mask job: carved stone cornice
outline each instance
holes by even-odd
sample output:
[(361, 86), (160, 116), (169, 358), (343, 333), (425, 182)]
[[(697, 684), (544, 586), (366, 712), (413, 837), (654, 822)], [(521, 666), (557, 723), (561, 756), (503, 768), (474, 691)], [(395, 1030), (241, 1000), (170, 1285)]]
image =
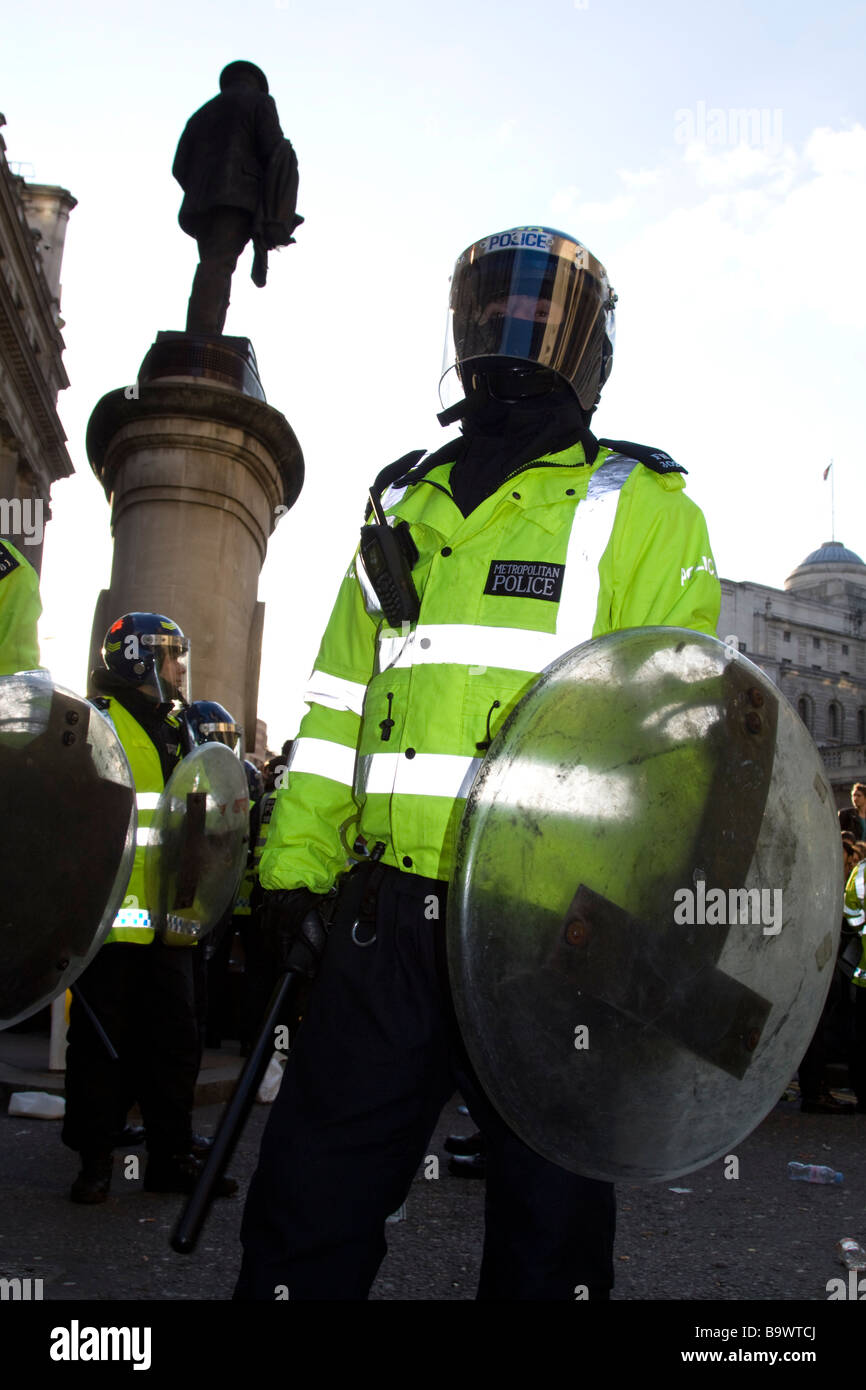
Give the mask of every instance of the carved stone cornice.
[[(74, 469), (66, 447), (66, 436), (56, 412), (57, 393), (70, 385), (62, 361), (64, 344), (59, 325), (58, 303), (51, 293), (35, 243), (35, 235), (27, 221), (17, 185), (21, 181), (10, 172), (3, 153), (5, 146), (0, 136), (0, 359), (3, 363), (5, 380), (0, 396), (0, 412), (15, 435), (34, 472), (48, 482), (71, 475)], [(66, 207), (75, 206), (75, 200), (64, 189), (57, 192)]]

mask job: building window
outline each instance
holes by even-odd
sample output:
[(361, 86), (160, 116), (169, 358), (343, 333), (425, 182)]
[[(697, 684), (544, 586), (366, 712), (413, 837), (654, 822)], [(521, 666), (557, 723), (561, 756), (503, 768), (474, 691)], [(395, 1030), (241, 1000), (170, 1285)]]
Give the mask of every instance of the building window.
[(811, 732), (812, 726), (812, 719), (811, 700), (806, 696), (801, 696), (797, 702), (797, 710), (799, 715), (807, 729)]
[(848, 655), (849, 649), (847, 644), (842, 644), (841, 650), (843, 655)]
[(820, 649), (821, 643), (821, 639), (817, 637), (813, 637), (812, 644), (814, 649)]
[(842, 720), (840, 707), (835, 701), (830, 703), (828, 710), (828, 737), (838, 740), (841, 736), (841, 728)]
[(862, 744), (866, 742), (866, 709), (861, 707), (858, 711), (857, 716), (857, 741)]
[(791, 641), (791, 635), (789, 631), (785, 631), (783, 634), (783, 641), (787, 643)]

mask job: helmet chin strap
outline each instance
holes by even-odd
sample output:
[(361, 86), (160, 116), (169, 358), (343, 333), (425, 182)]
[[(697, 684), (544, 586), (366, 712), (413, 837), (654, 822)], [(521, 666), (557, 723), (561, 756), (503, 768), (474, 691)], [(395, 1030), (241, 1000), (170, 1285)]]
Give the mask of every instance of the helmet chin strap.
[(562, 388), (563, 383), (556, 373), (541, 367), (502, 366), (488, 371), (472, 371), (471, 386), (464, 399), (437, 415), (440, 424), (445, 427), (460, 419), (472, 419), (496, 405), (507, 407), (542, 401)]

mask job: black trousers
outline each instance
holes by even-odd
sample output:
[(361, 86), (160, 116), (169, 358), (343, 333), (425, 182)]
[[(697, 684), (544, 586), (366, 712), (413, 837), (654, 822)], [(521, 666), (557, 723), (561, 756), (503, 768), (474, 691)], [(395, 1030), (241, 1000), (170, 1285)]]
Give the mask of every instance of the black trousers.
[(148, 945), (111, 942), (104, 946), (78, 980), (83, 998), (97, 1016), (120, 1058), (113, 1062), (86, 1014), (74, 998), (71, 1005), (66, 1062), (66, 1109), (62, 1137), (66, 1145), (87, 1155), (111, 1151), (132, 1104), (138, 1101), (146, 1127), (148, 1151), (166, 1156), (190, 1150), (191, 1120), (199, 1057), (192, 975), (193, 948), (167, 947), (157, 938)]
[[(866, 1103), (866, 990), (853, 986), (837, 961), (826, 1001), (814, 1034), (800, 1063), (798, 1071), (802, 1100), (817, 1103), (828, 1087), (825, 1069), (827, 1061), (848, 1061), (849, 1080), (859, 1102)], [(858, 997), (863, 996), (862, 1005)]]
[(342, 894), (324, 960), (266, 1129), (242, 1223), (244, 1257), (235, 1298), (273, 1300), (283, 1285), (291, 1300), (365, 1300), (386, 1251), (383, 1222), (404, 1201), (444, 1105), (458, 1087), (487, 1143), (486, 1229), (479, 1299), (574, 1300), (576, 1285), (586, 1285), (590, 1297), (605, 1298), (613, 1282), (614, 1193), (611, 1184), (575, 1176), (537, 1156), (506, 1126), (483, 1095), (457, 1040), (444, 966), (445, 884), (385, 869), (373, 920), (354, 928), (364, 891), (367, 868), (353, 874)]

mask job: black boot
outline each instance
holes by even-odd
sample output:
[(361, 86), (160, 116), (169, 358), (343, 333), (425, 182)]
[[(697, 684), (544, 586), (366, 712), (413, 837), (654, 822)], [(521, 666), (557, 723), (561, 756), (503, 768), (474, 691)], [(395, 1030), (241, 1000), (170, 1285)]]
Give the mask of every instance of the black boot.
[(451, 1175), (460, 1178), (467, 1178), (482, 1179), (486, 1177), (486, 1155), (482, 1153), (466, 1156), (454, 1156), (449, 1159), (448, 1170)]
[(113, 1155), (109, 1153), (81, 1154), (82, 1169), (72, 1186), (69, 1195), (71, 1201), (80, 1204), (97, 1204), (106, 1202), (109, 1193), (113, 1164)]
[[(191, 1194), (195, 1187), (205, 1163), (190, 1152), (172, 1155), (154, 1154), (149, 1155), (143, 1186), (147, 1192)], [(234, 1195), (238, 1189), (238, 1182), (224, 1175), (214, 1188), (214, 1196), (225, 1197)]]
[(443, 1143), (446, 1151), (453, 1155), (468, 1156), (482, 1153), (484, 1149), (484, 1141), (481, 1132), (477, 1131), (468, 1136), (448, 1135)]
[(127, 1124), (117, 1137), (114, 1148), (125, 1148), (138, 1146), (144, 1143), (146, 1139), (146, 1130), (144, 1126), (135, 1126)]

